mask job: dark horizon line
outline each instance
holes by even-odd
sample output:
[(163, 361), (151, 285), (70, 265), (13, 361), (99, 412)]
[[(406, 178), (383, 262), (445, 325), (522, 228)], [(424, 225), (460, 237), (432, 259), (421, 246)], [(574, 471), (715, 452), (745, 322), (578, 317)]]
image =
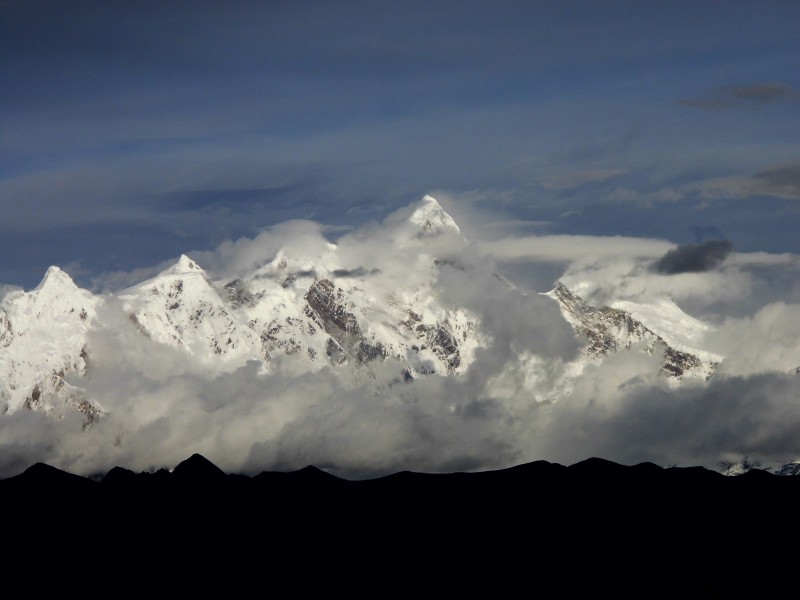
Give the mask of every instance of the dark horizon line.
[(331, 472), (312, 464), (290, 471), (266, 470), (250, 475), (240, 472), (226, 472), (199, 453), (195, 453), (171, 469), (164, 467), (154, 470), (137, 472), (126, 467), (114, 466), (105, 473), (82, 475), (70, 472), (43, 462), (36, 462), (17, 475), (0, 478), (0, 483), (40, 472), (56, 473), (93, 482), (104, 482), (112, 472), (141, 478), (173, 476), (177, 470), (180, 477), (181, 471), (199, 473), (206, 477), (210, 475), (231, 478), (255, 479), (259, 476), (309, 474), (315, 474), (344, 482), (362, 482), (375, 481), (393, 477), (413, 475), (427, 477), (468, 476), (500, 474), (537, 466), (549, 466), (556, 469), (593, 471), (604, 470), (612, 470), (618, 473), (625, 471), (634, 471), (656, 473), (660, 471), (687, 471), (706, 472), (726, 479), (740, 477), (752, 472), (779, 478), (783, 476), (768, 470), (754, 466), (740, 476), (728, 476), (719, 471), (698, 465), (685, 466), (671, 465), (664, 467), (649, 461), (627, 465), (603, 458), (594, 456), (568, 465), (542, 459), (520, 463), (509, 467), (476, 471), (415, 471), (406, 469), (376, 476), (351, 479)]

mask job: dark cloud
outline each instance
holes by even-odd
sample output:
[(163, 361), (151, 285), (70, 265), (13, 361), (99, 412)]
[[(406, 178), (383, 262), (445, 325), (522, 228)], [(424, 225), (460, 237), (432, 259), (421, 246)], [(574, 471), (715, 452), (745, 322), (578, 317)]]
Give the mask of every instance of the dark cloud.
[(751, 182), (751, 186), (754, 192), (785, 198), (791, 198), (800, 199), (800, 162), (775, 166), (761, 171), (752, 177)]
[(789, 85), (777, 83), (770, 83), (766, 84), (759, 84), (736, 86), (729, 88), (731, 97), (747, 101), (767, 102), (785, 98), (795, 98), (799, 96), (800, 92)]
[(768, 104), (783, 101), (800, 101), (800, 91), (789, 85), (781, 83), (762, 83), (756, 84), (726, 86), (714, 88), (706, 97), (681, 99), (676, 102), (681, 105), (702, 110), (721, 111), (739, 108), (755, 108)]
[[(759, 204), (763, 204), (765, 197), (770, 197), (785, 200), (800, 200), (800, 161), (794, 161), (770, 165), (758, 171), (753, 175), (743, 176), (733, 176), (709, 180), (700, 185), (703, 193), (706, 198), (714, 199), (748, 198), (759, 197)], [(777, 230), (780, 224), (772, 223), (772, 229)], [(781, 222), (787, 217), (782, 213)]]
[[(647, 460), (660, 464), (701, 464), (712, 466), (726, 456), (735, 461), (749, 456), (770, 464), (783, 464), (800, 453), (797, 431), (800, 426), (800, 411), (795, 400), (800, 380), (797, 375), (771, 373), (750, 377), (715, 378), (706, 386), (671, 390), (662, 386), (641, 386), (622, 394), (617, 410), (609, 415), (607, 403), (590, 404), (581, 412), (571, 400), (555, 407), (558, 417), (547, 434), (554, 448), (543, 455), (558, 455), (564, 463), (576, 462), (582, 456), (602, 456), (630, 464)], [(570, 444), (580, 447), (574, 454), (562, 447)]]
[(332, 272), (334, 277), (343, 278), (358, 278), (381, 273), (380, 269), (375, 268), (371, 269), (366, 269), (363, 267), (359, 267), (354, 269), (337, 269)]
[(685, 244), (667, 252), (666, 254), (653, 264), (652, 269), (658, 273), (667, 274), (672, 274), (709, 271), (724, 261), (733, 250), (733, 246), (729, 240), (709, 240), (699, 244)]

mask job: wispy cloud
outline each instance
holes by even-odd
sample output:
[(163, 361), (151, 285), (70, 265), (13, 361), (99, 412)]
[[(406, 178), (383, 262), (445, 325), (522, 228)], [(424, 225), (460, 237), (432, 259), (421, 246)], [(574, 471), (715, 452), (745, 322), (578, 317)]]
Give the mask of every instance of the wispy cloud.
[(671, 187), (665, 187), (653, 190), (634, 189), (621, 187), (616, 189), (608, 195), (608, 200), (616, 202), (635, 203), (645, 206), (653, 207), (660, 204), (696, 200), (707, 201), (768, 197), (790, 200), (800, 200), (800, 161), (795, 160), (771, 165), (763, 168), (751, 175), (734, 175), (699, 179)]
[(800, 199), (800, 162), (772, 166), (757, 173), (751, 178), (750, 185), (752, 191), (756, 194), (770, 195), (783, 198), (792, 199)]
[(547, 176), (541, 180), (541, 185), (548, 189), (566, 190), (575, 188), (592, 183), (598, 183), (607, 181), (625, 174), (629, 170), (616, 168), (602, 169), (577, 170), (555, 175)]
[(581, 262), (587, 260), (604, 260), (610, 257), (627, 257), (631, 256), (655, 258), (663, 254), (671, 248), (671, 244), (665, 241), (617, 236), (546, 235), (542, 236), (508, 237), (503, 239), (479, 243), (482, 251), (500, 260), (517, 261), (521, 260)]
[(723, 111), (742, 108), (753, 109), (776, 103), (789, 101), (794, 102), (800, 101), (800, 91), (790, 85), (782, 83), (758, 83), (717, 87), (711, 90), (708, 95), (702, 97), (681, 99), (677, 101), (678, 104), (696, 109), (714, 111)]
[(704, 198), (713, 199), (729, 197), (737, 198), (766, 196), (791, 200), (800, 200), (800, 160), (767, 167), (750, 176), (735, 176), (705, 180), (696, 186)]

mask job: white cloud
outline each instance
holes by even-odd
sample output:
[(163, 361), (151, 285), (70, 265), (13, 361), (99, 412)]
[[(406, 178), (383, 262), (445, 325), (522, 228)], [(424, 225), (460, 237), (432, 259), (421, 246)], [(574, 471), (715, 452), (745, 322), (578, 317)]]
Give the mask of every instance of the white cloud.
[(514, 261), (542, 261), (588, 263), (615, 257), (656, 258), (672, 248), (673, 244), (666, 241), (618, 236), (546, 235), (541, 236), (514, 237), (488, 242), (481, 242), (480, 247), (483, 252), (492, 256), (499, 260)]
[(716, 328), (708, 343), (713, 347), (726, 353), (726, 359), (721, 368), (723, 372), (738, 375), (749, 375), (773, 372), (793, 373), (800, 365), (800, 305), (777, 302), (763, 307), (753, 315), (741, 318), (728, 318)]
[(323, 234), (324, 227), (317, 222), (306, 220), (293, 220), (275, 226), (265, 230), (253, 238), (244, 237), (234, 241), (225, 241), (212, 251), (195, 251), (190, 254), (198, 263), (214, 277), (229, 280), (234, 279), (272, 260), (280, 249), (290, 256), (299, 255), (321, 257), (328, 252), (329, 241)]
[(21, 291), (21, 287), (14, 285), (0, 284), (0, 301), (7, 295), (13, 292)]

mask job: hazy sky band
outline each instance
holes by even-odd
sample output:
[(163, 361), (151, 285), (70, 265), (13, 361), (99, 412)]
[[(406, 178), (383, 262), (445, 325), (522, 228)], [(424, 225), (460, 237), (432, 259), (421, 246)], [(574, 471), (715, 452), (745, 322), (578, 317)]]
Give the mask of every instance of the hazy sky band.
[(0, 225), (1, 282), (31, 287), (51, 263), (66, 266), (84, 286), (101, 273), (151, 265), (192, 249), (204, 250), (291, 218), (309, 218), (341, 226), (376, 220), (428, 192), (443, 190), (462, 203), (485, 211), (487, 222), (547, 222), (548, 233), (627, 235), (699, 243), (710, 238), (729, 238), (737, 249), (798, 252), (800, 185), (800, 43), (795, 32), (800, 10), (796, 2), (657, 2), (438, 2), (434, 3), (318, 2), (109, 2), (4, 1), (0, 9), (0, 195), (5, 217)]

